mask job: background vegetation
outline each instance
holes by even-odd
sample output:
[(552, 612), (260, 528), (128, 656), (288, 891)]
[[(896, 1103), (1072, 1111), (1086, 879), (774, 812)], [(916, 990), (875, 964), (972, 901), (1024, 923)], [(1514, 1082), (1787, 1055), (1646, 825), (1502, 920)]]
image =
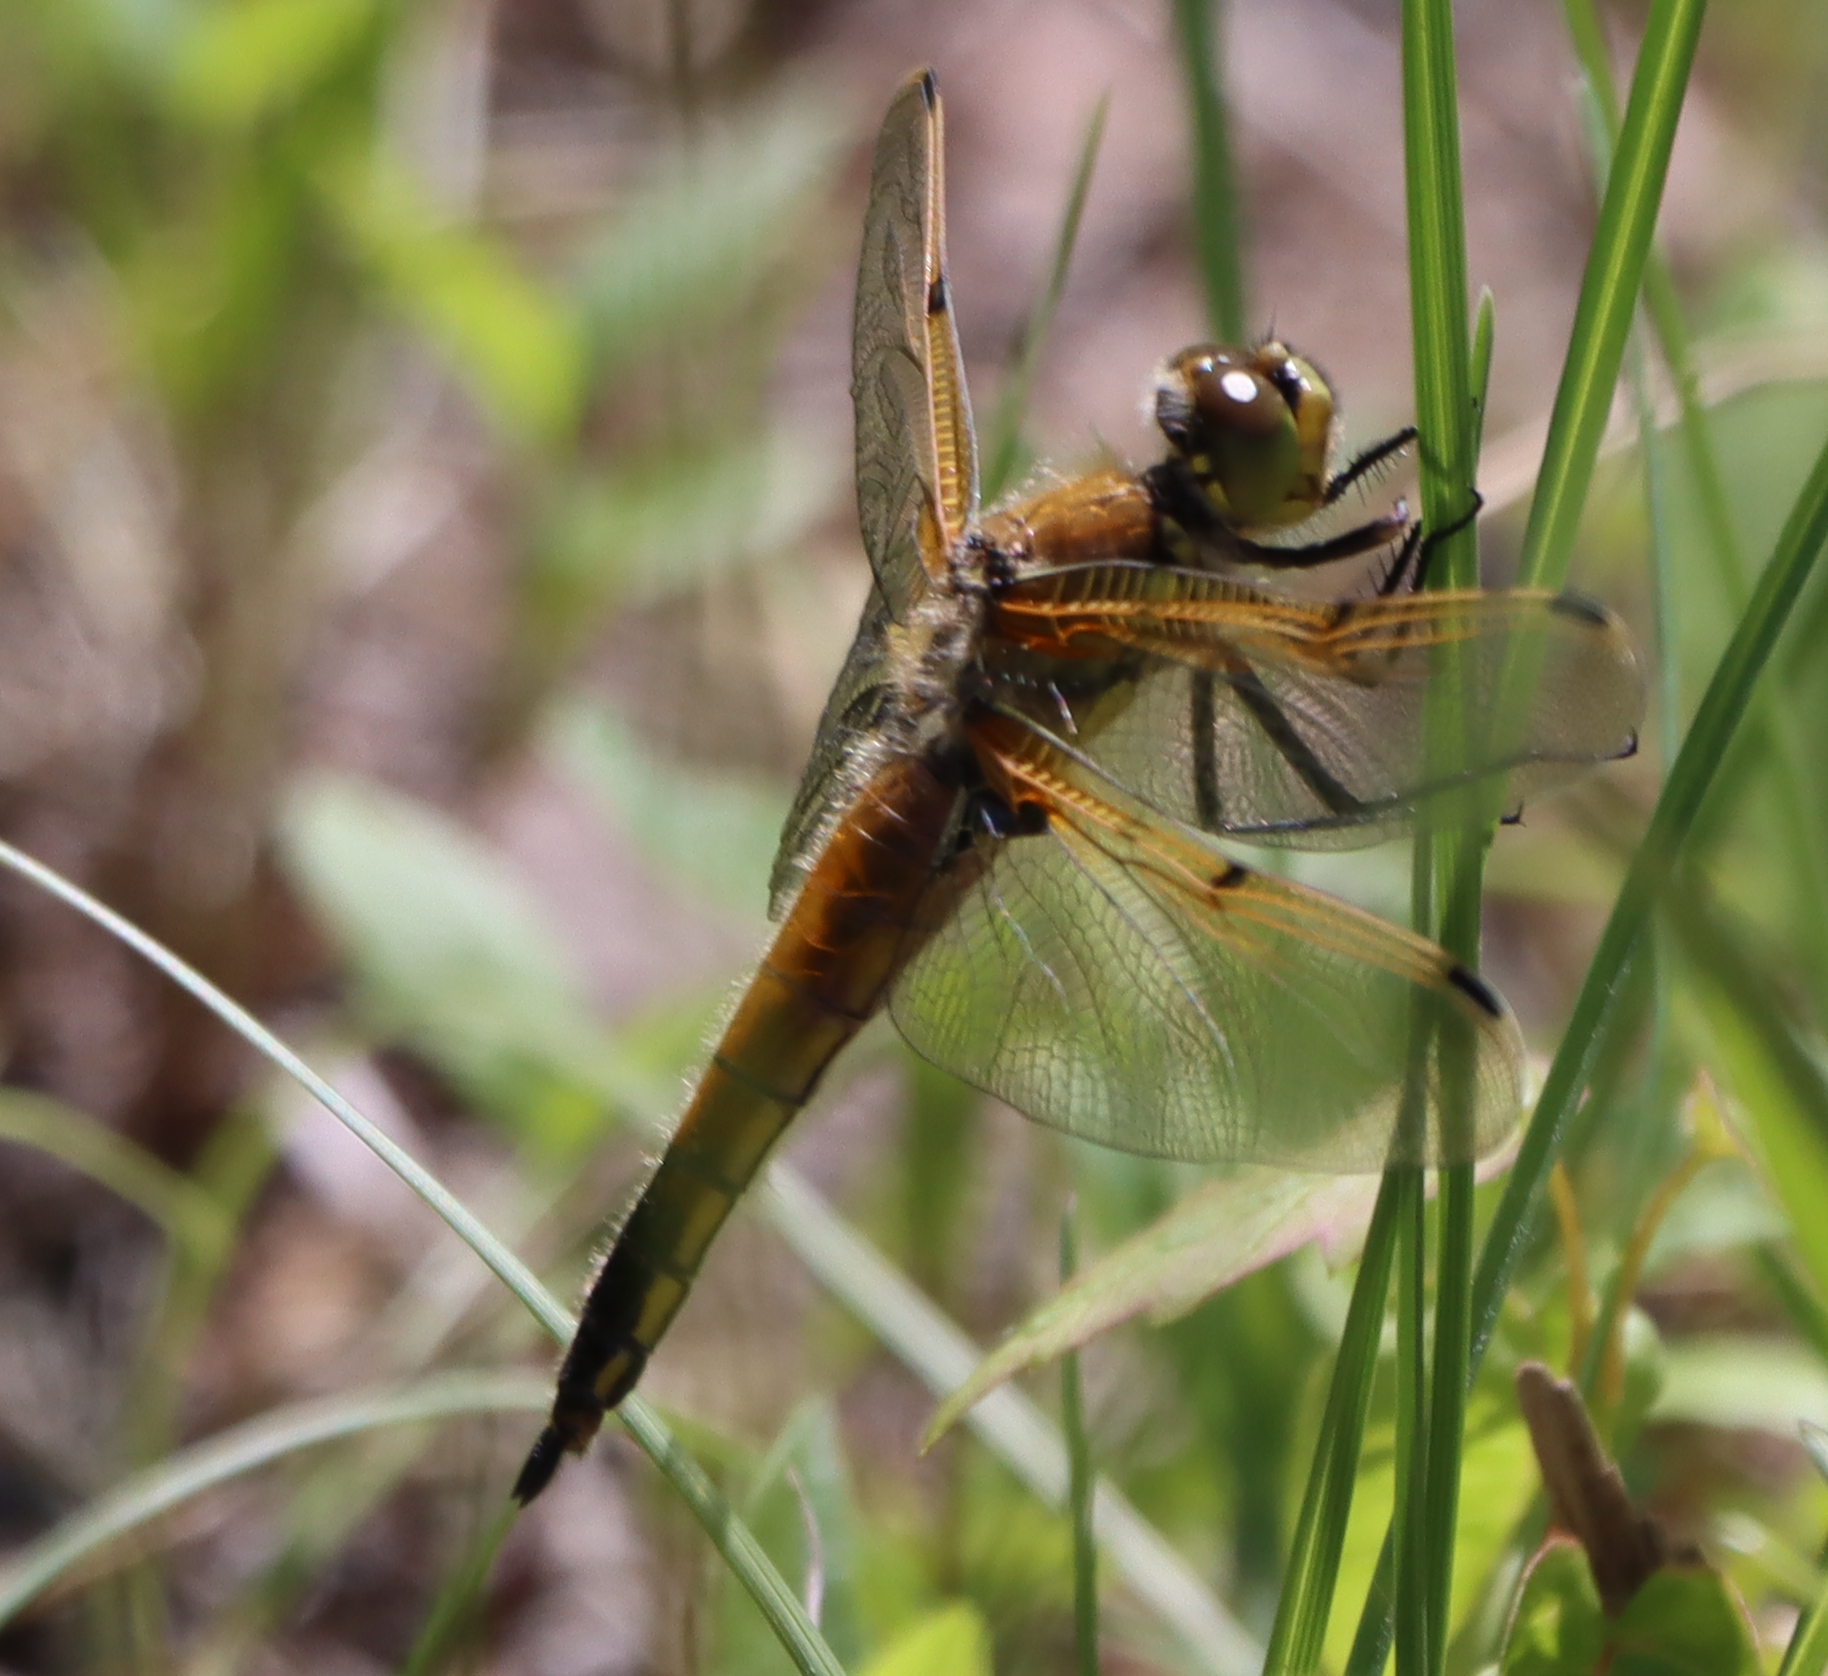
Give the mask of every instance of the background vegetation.
[[(1226, 7), (1203, 42), (1197, 6), (763, 0), (8, 0), (0, 6), (0, 835), (89, 887), (275, 1026), (568, 1297), (604, 1219), (627, 1202), (719, 1006), (759, 945), (772, 837), (865, 585), (848, 485), (848, 311), (869, 135), (902, 73), (932, 61), (948, 96), (953, 272), (981, 420), (1004, 414), (1098, 100), (1110, 101), (1071, 267), (1013, 447), (1018, 467), (1150, 450), (1136, 402), (1154, 362), (1236, 310), (1321, 360), (1363, 441), (1413, 415), (1400, 40), (1394, 8), (1327, 0)], [(36, 887), (0, 885), (0, 1542), (0, 1664), (16, 1670), (766, 1671), (791, 1666), (676, 1491), (615, 1428), (500, 1544), (502, 1497), (543, 1405), (550, 1352), (521, 1307), (380, 1164), (168, 980)], [(1629, 972), (1567, 1137), (1568, 1173), (1532, 1232), (1468, 1409), (1446, 1626), (1417, 1668), (1473, 1670), (1492, 1659), (1543, 1514), (1511, 1375), (1526, 1355), (1578, 1375), (1635, 1500), (1727, 1574), (1773, 1664), (1818, 1592), (1828, 1494), (1797, 1421), (1828, 1422), (1828, 924), (1827, 589), (1807, 585)], [(1055, 1287), (1068, 1191), (1086, 1264), (1207, 1183), (1194, 1173), (1066, 1146), (914, 1063), (884, 1026), (848, 1054), (770, 1191), (733, 1225), (645, 1389), (735, 1503), (848, 1670), (1074, 1669), (1074, 1546), (1051, 1373), (919, 1455), (936, 1388)], [(1828, 27), (1796, 0), (1741, 0), (1703, 31), (1647, 286), (1652, 307), (1576, 547), (1571, 579), (1627, 612), (1655, 663), (1656, 708), (1640, 758), (1502, 831), (1489, 856), (1482, 963), (1550, 1054), (1661, 785), (1828, 430)], [(1083, 1442), (1115, 1491), (1101, 1522), (1105, 1670), (1250, 1670), (1272, 1632), (1311, 1460), (1344, 1431), (1326, 1405), (1374, 1182), (1320, 1200), (1311, 1243), (1203, 1302), (1182, 1269), (1152, 1273), (1138, 1307), (1186, 1312), (1103, 1335), (1083, 1355)], [(1579, 63), (1631, 66), (1649, 8), (1585, 13), (1478, 3), (1456, 18), (1469, 277), (1497, 301), (1482, 467), (1488, 580), (1540, 558), (1524, 519), (1597, 213), (1608, 101)], [(1378, 1306), (1353, 1517), (1319, 1606), (1309, 1657), (1346, 1666), (1406, 1452), (1403, 1331), (1377, 1355)], [(1300, 873), (1405, 918), (1407, 854), (1300, 861)], [(1248, 1267), (1229, 1199), (1212, 1268)]]

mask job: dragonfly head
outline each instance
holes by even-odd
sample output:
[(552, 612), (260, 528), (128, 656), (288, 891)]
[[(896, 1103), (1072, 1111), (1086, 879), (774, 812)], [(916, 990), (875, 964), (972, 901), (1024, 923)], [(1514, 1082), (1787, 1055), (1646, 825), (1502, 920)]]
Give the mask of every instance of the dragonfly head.
[(1323, 504), (1335, 426), (1334, 400), (1329, 385), (1314, 365), (1273, 339), (1248, 350), (1205, 344), (1185, 349), (1162, 366), (1155, 383), (1155, 417), (1167, 440), (1221, 520), (1239, 526), (1279, 526), (1303, 521)]

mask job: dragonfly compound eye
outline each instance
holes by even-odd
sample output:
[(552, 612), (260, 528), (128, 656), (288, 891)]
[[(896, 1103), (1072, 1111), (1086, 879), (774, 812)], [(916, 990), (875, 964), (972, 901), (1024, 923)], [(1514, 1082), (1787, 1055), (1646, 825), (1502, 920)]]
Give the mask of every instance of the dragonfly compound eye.
[(1201, 346), (1183, 352), (1169, 364), (1157, 386), (1157, 422), (1222, 518), (1244, 525), (1280, 522), (1304, 472), (1304, 438), (1297, 405), (1308, 391), (1299, 362), (1275, 345), (1271, 354)]

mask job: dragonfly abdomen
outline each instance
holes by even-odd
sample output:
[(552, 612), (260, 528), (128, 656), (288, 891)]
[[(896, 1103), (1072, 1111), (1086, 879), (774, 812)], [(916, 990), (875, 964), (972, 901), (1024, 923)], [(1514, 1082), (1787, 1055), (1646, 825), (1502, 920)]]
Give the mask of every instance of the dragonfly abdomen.
[(665, 1154), (592, 1283), (575, 1335), (562, 1364), (551, 1418), (523, 1468), (512, 1493), (525, 1504), (544, 1488), (565, 1452), (582, 1453), (606, 1414), (627, 1396), (690, 1292), (708, 1247), (782, 1132), (810, 1098), (827, 1066), (880, 1006), (889, 984), (912, 952), (914, 912), (948, 837), (959, 792), (916, 756), (892, 760), (868, 781), (819, 858), (725, 1027)]

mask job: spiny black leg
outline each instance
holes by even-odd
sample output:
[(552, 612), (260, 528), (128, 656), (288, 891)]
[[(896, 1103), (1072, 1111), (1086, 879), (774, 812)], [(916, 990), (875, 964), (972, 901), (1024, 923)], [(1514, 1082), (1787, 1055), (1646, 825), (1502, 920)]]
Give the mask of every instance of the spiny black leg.
[(1237, 538), (1238, 559), (1242, 562), (1269, 568), (1307, 568), (1370, 552), (1396, 538), (1411, 526), (1407, 506), (1400, 502), (1392, 512), (1326, 540), (1303, 545), (1283, 546), (1263, 544), (1241, 537)]
[[(1378, 598), (1390, 598), (1404, 590), (1405, 582), (1412, 577), (1418, 554), (1422, 548), (1422, 532), (1420, 524), (1414, 524), (1405, 534), (1398, 556), (1376, 591)], [(1419, 576), (1413, 585), (1420, 588)]]
[(1325, 765), (1253, 669), (1240, 658), (1226, 671), (1227, 682), (1274, 748), (1319, 801), (1335, 817), (1362, 814), (1364, 802), (1347, 789)]
[(1193, 756), (1193, 788), (1196, 825), (1213, 833), (1221, 830), (1222, 811), (1216, 755), (1216, 676), (1211, 670), (1195, 669), (1191, 673), (1189, 729)]
[(1414, 426), (1408, 426), (1360, 453), (1329, 481), (1325, 493), (1325, 504), (1332, 504), (1365, 475), (1416, 440), (1418, 433)]
[(1484, 498), (1475, 488), (1471, 492), (1471, 501), (1468, 510), (1439, 532), (1428, 532), (1421, 541), (1419, 560), (1415, 570), (1414, 591), (1421, 592), (1427, 585), (1427, 575), (1434, 551), (1437, 547), (1473, 523), (1484, 506)]

